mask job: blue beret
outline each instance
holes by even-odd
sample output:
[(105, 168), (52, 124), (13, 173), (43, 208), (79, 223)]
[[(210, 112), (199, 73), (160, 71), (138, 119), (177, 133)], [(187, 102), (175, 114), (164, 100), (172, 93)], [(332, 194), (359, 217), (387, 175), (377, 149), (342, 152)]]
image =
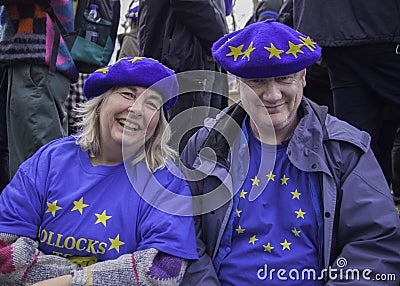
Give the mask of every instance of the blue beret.
[(154, 59), (142, 57), (125, 57), (120, 59), (115, 63), (111, 65), (103, 67), (90, 74), (83, 86), (83, 92), (86, 98), (90, 99), (100, 95), (115, 86), (130, 86), (134, 85), (148, 88), (149, 86), (162, 94), (164, 105), (163, 107), (165, 112), (176, 102), (178, 91), (178, 82), (174, 71), (168, 68), (156, 60)]
[(138, 17), (138, 12), (139, 4), (137, 3), (135, 3), (132, 8), (130, 8), (125, 16), (126, 18), (137, 19)]
[(244, 78), (266, 78), (292, 74), (306, 68), (318, 60), (321, 56), (321, 48), (308, 36), (304, 35), (281, 23), (275, 21), (275, 19), (269, 19), (263, 22), (257, 22), (223, 37), (213, 44), (212, 49), (212, 53), (215, 61), (232, 74)]

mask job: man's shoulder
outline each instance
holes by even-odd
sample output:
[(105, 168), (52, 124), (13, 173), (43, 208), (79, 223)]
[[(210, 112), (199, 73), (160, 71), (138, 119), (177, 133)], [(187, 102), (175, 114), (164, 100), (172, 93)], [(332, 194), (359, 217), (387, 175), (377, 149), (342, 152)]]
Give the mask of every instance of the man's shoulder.
[[(356, 146), (366, 153), (370, 147), (370, 143), (371, 139), (370, 135), (366, 132), (361, 130), (350, 124), (334, 116), (329, 114), (326, 106), (321, 106), (315, 103), (308, 99), (304, 98), (303, 101), (303, 105), (304, 109), (312, 112), (318, 120), (321, 125), (322, 133), (322, 137), (324, 141), (337, 141), (346, 142)], [(309, 124), (314, 124), (309, 122), (316, 122), (312, 119), (308, 120)]]
[(361, 130), (345, 121), (341, 120), (334, 116), (328, 114), (325, 121), (326, 125), (328, 140), (344, 141), (353, 145), (359, 148), (364, 152), (367, 152), (370, 147), (371, 137), (367, 132)]

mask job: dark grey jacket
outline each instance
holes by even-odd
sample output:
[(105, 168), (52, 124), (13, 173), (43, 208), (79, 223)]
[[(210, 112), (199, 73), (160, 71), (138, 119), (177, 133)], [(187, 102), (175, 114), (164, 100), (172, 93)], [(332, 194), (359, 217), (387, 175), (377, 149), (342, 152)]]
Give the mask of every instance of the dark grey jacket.
[(400, 0), (387, 0), (383, 1), (371, 0), (293, 0), (293, 24), (294, 28), (311, 37), (321, 46), (326, 47), (351, 46), (369, 43), (380, 43), (385, 42), (400, 43)]
[(139, 55), (154, 58), (160, 61), (167, 66), (177, 72), (200, 69), (201, 70), (205, 69), (207, 64), (207, 56), (211, 56), (211, 47), (214, 42), (228, 32), (225, 16), (225, 7), (224, 0), (140, 0), (138, 13), (139, 17), (138, 35), (139, 43)]
[[(324, 230), (323, 245), (324, 267), (335, 266), (340, 257), (346, 258), (348, 263), (343, 269), (372, 269), (371, 277), (377, 273), (381, 274), (396, 273), (396, 281), (387, 281), (385, 285), (397, 285), (400, 280), (400, 220), (394, 206), (393, 200), (384, 177), (369, 145), (370, 139), (369, 135), (330, 115), (325, 115), (326, 111), (317, 106), (313, 109), (307, 99), (303, 98), (301, 107), (304, 113), (287, 147), (287, 152), (290, 162), (302, 171), (319, 173), (323, 202)], [(204, 213), (196, 217), (199, 259), (190, 265), (185, 276), (183, 285), (219, 285), (212, 262), (216, 255), (223, 233), (232, 210), (232, 202), (231, 198), (236, 186), (240, 186), (246, 176), (246, 170), (242, 169), (240, 162), (245, 156), (243, 150), (247, 146), (244, 138), (233, 133), (232, 123), (236, 122), (240, 126), (246, 114), (240, 106), (234, 105), (227, 110), (227, 114), (212, 122), (192, 137), (182, 155), (182, 161), (189, 169), (197, 169), (197, 173), (203, 177), (189, 183), (194, 197), (210, 193), (211, 197), (194, 198), (194, 213)], [(328, 281), (326, 285), (369, 285), (375, 281), (340, 281)], [(227, 135), (228, 144), (213, 128), (221, 130)], [(232, 155), (228, 154), (228, 146), (233, 146)], [(233, 160), (239, 163), (230, 165)], [(215, 208), (210, 205), (222, 205)], [(236, 120), (227, 121), (228, 117)], [(326, 123), (321, 124), (320, 119)]]

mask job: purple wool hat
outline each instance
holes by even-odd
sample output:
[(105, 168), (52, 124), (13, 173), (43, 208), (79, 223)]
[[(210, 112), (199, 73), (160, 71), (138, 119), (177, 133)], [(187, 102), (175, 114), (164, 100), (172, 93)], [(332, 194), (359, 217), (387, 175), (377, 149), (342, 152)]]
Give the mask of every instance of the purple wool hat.
[(138, 13), (139, 3), (134, 3), (132, 8), (130, 8), (128, 12), (125, 16), (126, 18), (137, 19), (138, 17)]
[(292, 74), (308, 67), (321, 58), (321, 48), (308, 36), (302, 34), (287, 26), (272, 19), (269, 19), (263, 22), (258, 22), (220, 38), (212, 47), (212, 53), (216, 62), (229, 72), (237, 76), (244, 78), (266, 78)]
[(156, 60), (154, 59), (142, 57), (125, 57), (120, 59), (114, 64), (98, 69), (89, 76), (85, 82), (83, 88), (84, 95), (88, 100), (98, 96), (115, 86), (130, 86), (134, 85), (148, 88), (150, 87), (160, 92), (163, 98), (163, 106), (164, 112), (167, 112), (172, 105), (176, 102), (178, 93), (178, 82), (174, 71), (168, 68)]

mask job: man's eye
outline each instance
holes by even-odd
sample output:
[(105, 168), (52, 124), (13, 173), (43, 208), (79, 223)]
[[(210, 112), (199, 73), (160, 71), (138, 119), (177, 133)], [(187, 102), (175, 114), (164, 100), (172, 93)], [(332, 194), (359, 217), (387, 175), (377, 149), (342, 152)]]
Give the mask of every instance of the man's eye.
[(290, 76), (283, 76), (277, 77), (274, 79), (278, 82), (288, 83), (292, 81), (293, 77), (289, 75)]
[(262, 79), (250, 79), (245, 82), (248, 86), (252, 87), (259, 86), (263, 85), (265, 81)]

